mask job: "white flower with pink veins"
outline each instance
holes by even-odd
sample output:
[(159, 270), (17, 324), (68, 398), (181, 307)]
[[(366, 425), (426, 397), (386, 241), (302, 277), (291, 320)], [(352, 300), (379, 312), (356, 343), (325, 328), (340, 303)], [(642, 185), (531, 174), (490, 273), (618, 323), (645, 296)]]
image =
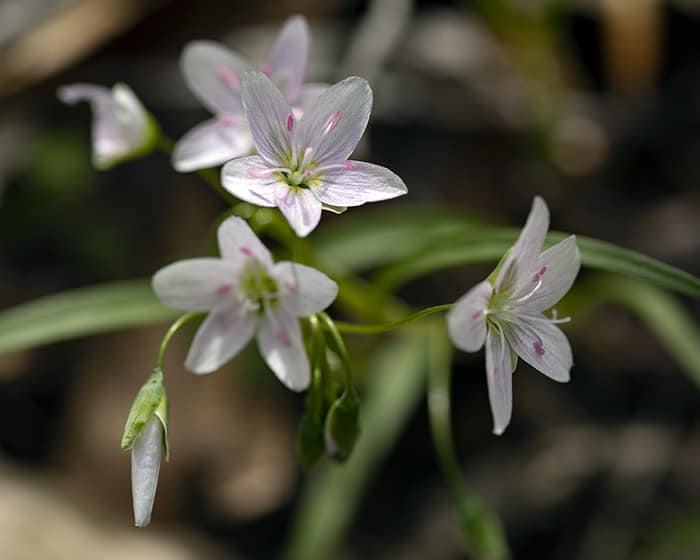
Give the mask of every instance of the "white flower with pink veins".
[(580, 269), (580, 256), (574, 235), (541, 252), (549, 225), (549, 211), (543, 199), (536, 196), (526, 223), (518, 239), (491, 276), (473, 288), (455, 303), (446, 318), (450, 337), (457, 347), (468, 352), (475, 352), (485, 345), (488, 389), (494, 424), (494, 433), (501, 435), (510, 421), (512, 409), (512, 375), (516, 368), (518, 356), (540, 372), (556, 381), (568, 382), (573, 361), (572, 352), (567, 338), (557, 325), (568, 322), (569, 318), (557, 318), (555, 312), (550, 318), (542, 313), (553, 307), (570, 289)]
[(408, 192), (403, 180), (390, 170), (375, 164), (348, 159), (357, 145), (368, 123), (372, 104), (372, 90), (364, 78), (350, 77), (332, 86), (321, 94), (300, 118), (267, 76), (259, 72), (249, 72), (244, 75), (241, 89), (243, 106), (259, 156), (242, 157), (229, 162), (222, 168), (222, 185), (235, 196), (258, 206), (278, 207), (298, 236), (306, 237), (319, 223), (322, 209), (338, 212), (348, 207), (394, 198)]
[(221, 258), (201, 258), (178, 261), (158, 271), (153, 278), (153, 288), (160, 300), (168, 306), (187, 312), (209, 311), (208, 316), (197, 331), (186, 359), (186, 367), (194, 373), (203, 374), (212, 372), (231, 359), (255, 336), (261, 354), (268, 365), (282, 382), (292, 390), (301, 391), (307, 388), (310, 380), (310, 366), (304, 345), (299, 319), (327, 308), (335, 299), (338, 289), (337, 284), (321, 272), (313, 268), (292, 262), (273, 262), (270, 253), (242, 218), (232, 217), (222, 223), (217, 232)]
[[(181, 68), (185, 81), (192, 92), (215, 117), (196, 126), (182, 137), (175, 145), (172, 159), (176, 171), (187, 172), (220, 165), (234, 158), (249, 154), (253, 151), (253, 141), (243, 113), (240, 88), (242, 74), (253, 69), (243, 58), (221, 44), (211, 41), (194, 41), (185, 46), (181, 59)], [(286, 99), (300, 115), (318, 95), (327, 88), (327, 84), (303, 84), (306, 68), (310, 43), (310, 34), (307, 22), (302, 16), (293, 16), (285, 22), (270, 51), (262, 69), (282, 91)]]

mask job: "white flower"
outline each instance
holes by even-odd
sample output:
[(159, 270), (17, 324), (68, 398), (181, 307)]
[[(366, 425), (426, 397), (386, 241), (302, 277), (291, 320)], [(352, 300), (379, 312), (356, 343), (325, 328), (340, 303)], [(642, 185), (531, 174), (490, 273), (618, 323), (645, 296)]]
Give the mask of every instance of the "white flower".
[(446, 318), (450, 337), (457, 347), (468, 352), (475, 352), (485, 345), (488, 389), (494, 424), (494, 434), (501, 434), (509, 424), (512, 408), (512, 375), (516, 367), (518, 356), (545, 375), (559, 382), (567, 382), (573, 362), (571, 349), (566, 337), (556, 324), (566, 322), (569, 318), (557, 319), (555, 314), (550, 318), (542, 313), (557, 303), (570, 289), (580, 268), (580, 256), (574, 235), (540, 253), (549, 225), (549, 212), (543, 199), (536, 197), (526, 223), (517, 241), (491, 277), (473, 288), (455, 303)]
[(322, 208), (333, 210), (396, 197), (408, 192), (405, 183), (390, 170), (370, 163), (348, 160), (367, 126), (372, 104), (372, 91), (365, 79), (350, 77), (334, 85), (321, 94), (300, 119), (268, 77), (258, 71), (244, 74), (241, 88), (243, 105), (259, 155), (236, 159), (226, 164), (222, 170), (222, 184), (236, 197), (259, 206), (278, 207), (300, 238), (308, 235), (319, 223)]
[[(186, 45), (181, 58), (181, 69), (188, 87), (215, 117), (195, 127), (176, 143), (173, 154), (173, 165), (177, 171), (186, 172), (220, 165), (231, 159), (252, 153), (253, 143), (242, 109), (240, 87), (243, 73), (252, 69), (250, 65), (236, 53), (215, 42), (209, 41), (195, 41)], [(310, 42), (310, 35), (306, 19), (300, 16), (293, 16), (285, 22), (270, 51), (262, 69), (284, 93), (285, 98), (299, 114), (328, 86), (324, 84), (303, 84)]]
[(161, 269), (154, 275), (153, 286), (157, 295), (167, 305), (187, 312), (206, 311), (210, 312), (196, 334), (186, 360), (186, 367), (194, 373), (210, 373), (232, 358), (256, 335), (259, 349), (266, 362), (281, 381), (292, 390), (301, 391), (309, 385), (310, 367), (303, 341), (298, 318), (323, 310), (333, 302), (337, 294), (338, 286), (324, 274), (312, 268), (292, 262), (274, 263), (269, 252), (252, 231), (245, 221), (233, 216), (222, 223), (218, 231), (218, 236), (221, 258), (203, 258), (180, 261)]
[(57, 93), (60, 100), (71, 105), (81, 101), (89, 101), (93, 112), (92, 139), (93, 163), (97, 169), (106, 169), (126, 159), (144, 154), (154, 147), (157, 139), (157, 131), (145, 109), (129, 87), (124, 84), (116, 84), (111, 90), (102, 86), (87, 84), (74, 84), (59, 88)]

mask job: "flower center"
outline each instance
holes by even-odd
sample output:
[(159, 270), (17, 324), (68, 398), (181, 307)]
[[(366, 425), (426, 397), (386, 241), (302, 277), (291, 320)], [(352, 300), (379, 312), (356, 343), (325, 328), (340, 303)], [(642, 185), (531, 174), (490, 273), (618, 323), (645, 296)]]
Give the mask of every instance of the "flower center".
[(239, 281), (239, 296), (243, 305), (252, 311), (256, 311), (261, 314), (265, 312), (266, 308), (274, 309), (279, 301), (279, 292), (277, 282), (268, 273), (266, 267), (255, 258), (249, 258), (241, 274)]

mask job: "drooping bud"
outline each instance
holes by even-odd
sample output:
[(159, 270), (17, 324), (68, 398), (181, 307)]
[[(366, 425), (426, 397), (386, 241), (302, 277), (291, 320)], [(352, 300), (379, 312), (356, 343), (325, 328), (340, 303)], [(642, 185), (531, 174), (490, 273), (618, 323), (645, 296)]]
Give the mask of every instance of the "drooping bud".
[(325, 447), (327, 455), (338, 461), (343, 461), (348, 458), (353, 449), (360, 432), (359, 411), (359, 400), (354, 391), (346, 390), (331, 406), (326, 417), (324, 436)]
[(137, 394), (129, 414), (125, 427), (121, 445), (122, 450), (132, 450), (132, 494), (135, 523), (136, 527), (146, 527), (150, 522), (157, 484), (161, 459), (164, 454), (167, 461), (169, 457), (169, 449), (167, 428), (168, 418), (168, 401), (163, 384), (162, 371), (157, 367)]

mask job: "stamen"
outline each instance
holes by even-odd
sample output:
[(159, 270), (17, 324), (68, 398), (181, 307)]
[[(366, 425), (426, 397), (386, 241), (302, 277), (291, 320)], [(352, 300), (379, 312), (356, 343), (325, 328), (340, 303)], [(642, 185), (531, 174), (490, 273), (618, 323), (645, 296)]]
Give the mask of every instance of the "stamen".
[(532, 289), (532, 290), (523, 296), (514, 300), (513, 299), (513, 303), (520, 304), (525, 302), (529, 300), (537, 291), (542, 285), (542, 279), (537, 275), (536, 285)]
[(340, 120), (342, 116), (342, 111), (337, 111), (331, 115), (327, 120), (323, 126), (323, 136), (329, 133), (336, 127)]
[(217, 76), (222, 83), (232, 89), (236, 91), (240, 89), (240, 80), (238, 76), (232, 71), (224, 67), (219, 67), (216, 71)]
[(532, 282), (538, 282), (546, 271), (548, 266), (544, 265), (532, 278)]
[(313, 148), (309, 146), (304, 151), (302, 159), (299, 165), (300, 170), (301, 169), (305, 169), (310, 162), (311, 154), (312, 154), (314, 150)]
[(289, 114), (287, 120), (286, 126), (288, 131), (291, 132), (293, 128), (295, 120), (293, 115), (291, 114)]

